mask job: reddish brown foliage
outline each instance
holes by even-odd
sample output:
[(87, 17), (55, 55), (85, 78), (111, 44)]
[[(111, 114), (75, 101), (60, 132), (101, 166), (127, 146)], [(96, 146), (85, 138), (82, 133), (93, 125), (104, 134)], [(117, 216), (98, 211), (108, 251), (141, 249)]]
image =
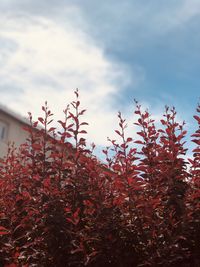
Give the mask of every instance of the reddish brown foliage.
[[(184, 146), (184, 139), (186, 132), (183, 125), (176, 121), (176, 111), (167, 107), (161, 123), (162, 127), (157, 129), (148, 111), (143, 112), (137, 102), (135, 113), (138, 117), (136, 124), (138, 128), (138, 140), (134, 140), (130, 137), (126, 137), (126, 122), (119, 113), (119, 128), (115, 133), (120, 137), (121, 143), (111, 139), (111, 147), (103, 151), (106, 156), (107, 165), (100, 163), (90, 150), (86, 149), (86, 141), (83, 137), (86, 132), (83, 128), (88, 123), (80, 121), (85, 110), (81, 110), (77, 90), (76, 99), (64, 112), (65, 118), (59, 121), (60, 127), (59, 132), (52, 126), (52, 114), (46, 104), (42, 108), (45, 116), (38, 118), (38, 122), (33, 122), (31, 113), (30, 118), (31, 127), (26, 130), (31, 134), (26, 144), (22, 145), (18, 152), (11, 146), (7, 157), (0, 168), (0, 266), (11, 267), (24, 266), (57, 267), (70, 266), (114, 266), (119, 267), (128, 266), (180, 266), (187, 267), (200, 266), (200, 128), (199, 105), (195, 119), (198, 124), (198, 129), (192, 136), (192, 140), (196, 145), (192, 159), (185, 160), (186, 150)], [(43, 127), (37, 128), (39, 122)]]

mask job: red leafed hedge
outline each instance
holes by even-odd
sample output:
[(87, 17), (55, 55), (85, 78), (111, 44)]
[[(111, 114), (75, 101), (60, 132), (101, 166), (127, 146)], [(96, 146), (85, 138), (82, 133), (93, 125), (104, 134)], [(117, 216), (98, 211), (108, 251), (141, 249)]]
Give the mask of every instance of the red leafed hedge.
[[(88, 149), (84, 138), (86, 122), (82, 122), (82, 116), (85, 111), (80, 108), (78, 92), (75, 91), (76, 99), (64, 112), (64, 119), (59, 121), (59, 130), (51, 127), (52, 115), (46, 104), (42, 108), (44, 115), (34, 122), (30, 113), (31, 127), (26, 129), (31, 134), (26, 143), (22, 145), (19, 151), (10, 146), (8, 155), (2, 163), (0, 169), (0, 266), (11, 267), (23, 266), (54, 267), (77, 267), (81, 266), (98, 267), (104, 266), (123, 267), (146, 267), (167, 266), (200, 267), (200, 110), (200, 105), (194, 118), (197, 123), (197, 130), (192, 136), (192, 141), (195, 145), (192, 158), (187, 160), (185, 155), (187, 150), (184, 146), (184, 138), (186, 134), (183, 124), (176, 122), (176, 110), (166, 107), (159, 130), (156, 126), (148, 111), (142, 111), (137, 101), (135, 113), (138, 117), (136, 123), (138, 130), (136, 140), (126, 136), (126, 122), (119, 113), (119, 129), (115, 131), (121, 141), (110, 140), (111, 147), (103, 151), (106, 157), (106, 164), (99, 162), (92, 152), (93, 148)], [(43, 125), (38, 129), (38, 122)]]

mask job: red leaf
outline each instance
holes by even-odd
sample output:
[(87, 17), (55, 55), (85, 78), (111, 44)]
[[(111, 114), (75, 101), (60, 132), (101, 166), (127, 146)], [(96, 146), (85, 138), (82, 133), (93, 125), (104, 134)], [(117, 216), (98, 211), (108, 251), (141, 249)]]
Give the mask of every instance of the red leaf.
[(5, 235), (9, 234), (9, 232), (5, 227), (1, 226), (0, 227), (0, 235)]
[(44, 123), (44, 119), (42, 117), (38, 117), (38, 121), (39, 121), (43, 124)]
[(90, 125), (86, 122), (82, 122), (81, 124), (80, 122), (80, 126), (85, 125)]
[(21, 193), (23, 194), (22, 195), (26, 198), (31, 199), (31, 197), (29, 193), (30, 192), (25, 191)]
[(32, 144), (33, 149), (36, 150), (40, 150), (41, 149), (41, 145), (36, 143)]
[(38, 121), (37, 121), (33, 123), (33, 127), (37, 127), (38, 123)]
[(49, 177), (45, 179), (44, 178), (43, 185), (48, 188), (50, 186), (51, 182)]
[(71, 138), (73, 136), (68, 132), (64, 132), (66, 133), (62, 133), (61, 135), (67, 138)]
[(60, 120), (57, 122), (62, 125), (61, 126), (65, 129), (66, 127), (66, 123)]
[(121, 136), (121, 133), (117, 130), (115, 130), (116, 133), (120, 136)]
[(166, 128), (166, 132), (170, 137), (171, 133), (171, 129), (170, 128)]
[(138, 132), (136, 133), (144, 138), (145, 136), (144, 132)]
[(141, 114), (142, 113), (138, 110), (137, 110), (133, 113), (137, 114)]
[(12, 264), (7, 264), (3, 266), (5, 267), (18, 267), (18, 265), (14, 263), (10, 263)]
[(55, 127), (51, 127), (48, 131), (49, 132), (51, 132), (55, 130), (56, 128)]
[(83, 115), (85, 113), (86, 109), (82, 110), (81, 111), (79, 114), (79, 115)]
[(196, 119), (200, 125), (200, 117), (196, 115), (192, 116), (195, 118), (193, 119)]
[(71, 209), (69, 207), (65, 207), (67, 208), (64, 208), (65, 212), (68, 212), (66, 213), (71, 212)]
[(77, 208), (77, 209), (73, 215), (74, 219), (77, 219), (80, 211), (80, 208)]
[(106, 150), (102, 150), (102, 151), (106, 156), (108, 153), (108, 151)]
[(197, 143), (195, 144), (200, 145), (200, 139), (192, 139), (192, 142)]
[(74, 224), (74, 221), (70, 218), (66, 218), (67, 221), (73, 224)]
[(138, 140), (133, 143), (140, 144), (144, 145), (144, 142), (143, 142), (139, 140)]
[(197, 149), (192, 150), (192, 152), (199, 153), (200, 153), (200, 148), (195, 148)]
[(83, 130), (82, 130), (78, 133), (83, 134), (87, 134), (87, 131)]

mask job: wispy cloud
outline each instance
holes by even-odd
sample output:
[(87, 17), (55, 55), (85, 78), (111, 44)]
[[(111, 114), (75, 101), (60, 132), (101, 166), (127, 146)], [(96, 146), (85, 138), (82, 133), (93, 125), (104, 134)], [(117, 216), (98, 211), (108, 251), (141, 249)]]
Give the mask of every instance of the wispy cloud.
[[(74, 28), (69, 22), (67, 26), (62, 27), (50, 19), (34, 17), (18, 16), (1, 16), (0, 24), (4, 25), (0, 30), (0, 37), (4, 42), (4, 46), (1, 48), (2, 54), (0, 74), (1, 82), (0, 91), (5, 85), (5, 89), (0, 100), (22, 114), (26, 114), (27, 111), (32, 111), (37, 117), (40, 112), (40, 107), (46, 99), (57, 117), (61, 114), (62, 110), (68, 102), (70, 102), (73, 96), (73, 90), (77, 87), (81, 89), (81, 95), (84, 105), (89, 108), (87, 118), (91, 124), (90, 134), (90, 138), (100, 145), (104, 143), (114, 125), (115, 112), (113, 112), (112, 105), (114, 98), (113, 96), (119, 94), (131, 79), (125, 67), (110, 61), (105, 57), (103, 49), (95, 44), (90, 36), (85, 33), (80, 29)], [(13, 92), (12, 87), (19, 91)]]

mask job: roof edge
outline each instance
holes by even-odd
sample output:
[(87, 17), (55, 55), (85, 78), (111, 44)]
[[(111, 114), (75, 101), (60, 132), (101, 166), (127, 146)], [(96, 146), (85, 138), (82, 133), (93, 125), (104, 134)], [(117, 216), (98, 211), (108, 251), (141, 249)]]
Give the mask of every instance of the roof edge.
[(6, 114), (22, 123), (27, 125), (31, 125), (30, 124), (29, 120), (18, 113), (15, 112), (9, 108), (7, 106), (0, 103), (0, 111), (1, 111)]

